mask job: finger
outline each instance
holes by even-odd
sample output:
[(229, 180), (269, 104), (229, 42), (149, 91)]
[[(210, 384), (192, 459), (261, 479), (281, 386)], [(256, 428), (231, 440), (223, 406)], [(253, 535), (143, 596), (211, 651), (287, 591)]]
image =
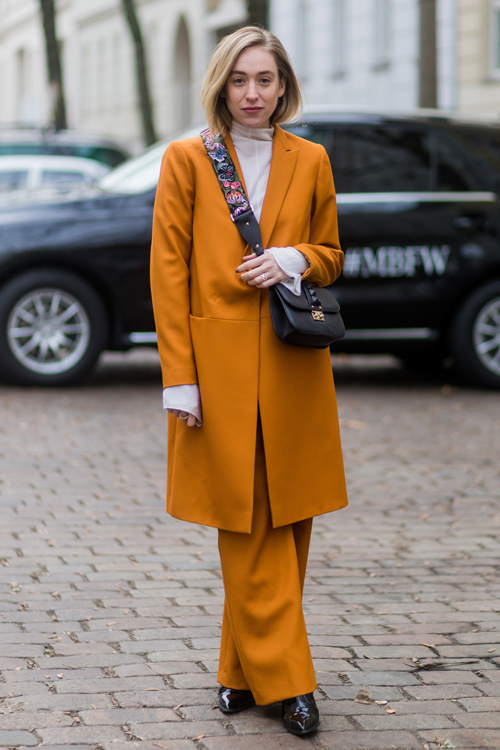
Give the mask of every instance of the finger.
[(197, 422), (196, 418), (193, 414), (189, 414), (188, 417), (187, 421), (186, 423), (188, 427), (193, 427), (195, 426)]
[(263, 260), (263, 256), (256, 257), (251, 257), (243, 263), (238, 266), (236, 270), (237, 273), (243, 273), (248, 270), (252, 268), (258, 267), (262, 264)]

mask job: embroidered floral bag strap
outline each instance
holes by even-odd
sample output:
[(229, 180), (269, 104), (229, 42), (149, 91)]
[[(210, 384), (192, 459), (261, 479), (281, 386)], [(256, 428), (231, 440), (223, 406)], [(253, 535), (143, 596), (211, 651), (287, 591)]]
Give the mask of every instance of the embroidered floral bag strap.
[(257, 255), (261, 255), (263, 252), (260, 227), (247, 196), (243, 185), (223, 138), (220, 134), (214, 137), (211, 136), (208, 129), (201, 132), (201, 137), (210, 159), (230, 211), (231, 218), (237, 227), (242, 237)]
[[(334, 340), (342, 338), (346, 332), (340, 313), (340, 307), (329, 287), (318, 288), (307, 282), (301, 284), (301, 293), (298, 297), (280, 283), (269, 287), (269, 302), (273, 328), (282, 343), (311, 348), (327, 348)], [(220, 134), (212, 136), (207, 128), (200, 135), (215, 172), (229, 209), (231, 217), (242, 237), (257, 256), (263, 254), (260, 227), (223, 138)]]

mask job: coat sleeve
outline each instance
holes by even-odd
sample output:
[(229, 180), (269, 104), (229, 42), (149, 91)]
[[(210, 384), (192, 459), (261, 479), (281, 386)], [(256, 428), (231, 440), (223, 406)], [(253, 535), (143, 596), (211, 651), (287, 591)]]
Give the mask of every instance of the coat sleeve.
[(325, 286), (334, 282), (340, 274), (343, 266), (344, 256), (340, 246), (337, 220), (336, 197), (331, 166), (328, 156), (324, 148), (320, 146), (321, 152), (313, 200), (309, 243), (296, 244), (296, 248), (308, 258), (310, 266), (303, 275), (303, 279), (318, 286)]
[(194, 195), (194, 175), (184, 148), (179, 142), (173, 142), (168, 148), (163, 158), (154, 209), (151, 257), (151, 290), (164, 387), (198, 383), (189, 322), (190, 306), (190, 271), (189, 267), (192, 245), (192, 226)]

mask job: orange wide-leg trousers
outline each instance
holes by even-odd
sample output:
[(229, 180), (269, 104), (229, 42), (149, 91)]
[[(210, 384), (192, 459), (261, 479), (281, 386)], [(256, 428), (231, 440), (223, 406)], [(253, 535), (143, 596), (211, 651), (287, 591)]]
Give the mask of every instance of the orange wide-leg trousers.
[(302, 607), (302, 596), (312, 524), (312, 519), (276, 528), (272, 527), (262, 435), (259, 424), (256, 449), (255, 482), (252, 530), (250, 534), (219, 530), (219, 549), (225, 593), (218, 678), (219, 683), (226, 687), (251, 691), (258, 705), (264, 705), (311, 692), (317, 687)]

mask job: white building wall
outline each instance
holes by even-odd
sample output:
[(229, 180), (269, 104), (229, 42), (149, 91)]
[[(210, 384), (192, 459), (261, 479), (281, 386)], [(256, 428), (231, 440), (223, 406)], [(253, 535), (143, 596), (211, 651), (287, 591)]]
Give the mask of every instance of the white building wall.
[[(306, 105), (373, 108), (387, 110), (404, 110), (418, 106), (419, 80), (419, 0), (271, 0), (271, 28), (285, 45), (304, 89)], [(437, 0), (438, 46), (438, 77), (439, 107), (455, 108), (456, 54), (456, 0)], [(388, 18), (387, 39), (382, 37), (380, 21), (385, 9)]]
[(458, 16), (457, 0), (438, 0), (437, 7), (437, 37), (438, 59), (438, 107), (454, 111), (457, 107), (457, 65), (457, 40), (458, 26), (457, 22)]
[[(388, 37), (385, 55), (380, 54), (380, 27), (377, 23), (377, 6), (382, 0), (290, 0), (271, 0), (271, 29), (285, 44), (305, 90), (306, 104), (346, 107), (369, 107), (389, 109), (404, 109), (416, 106), (418, 97), (418, 0), (388, 0)], [(343, 3), (343, 30), (338, 28)]]

